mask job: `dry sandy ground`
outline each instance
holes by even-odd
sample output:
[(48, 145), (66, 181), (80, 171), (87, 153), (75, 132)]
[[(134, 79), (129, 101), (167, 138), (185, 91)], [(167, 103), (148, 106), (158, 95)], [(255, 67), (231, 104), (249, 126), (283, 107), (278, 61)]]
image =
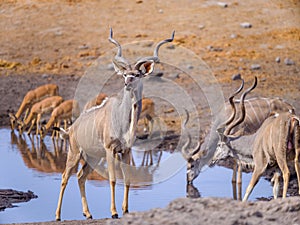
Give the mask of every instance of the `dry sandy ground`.
[[(1, 43), (0, 54), (0, 126), (8, 126), (8, 112), (15, 112), (27, 91), (41, 84), (52, 82), (59, 84), (63, 98), (73, 98), (77, 83), (84, 72), (97, 58), (112, 48), (107, 39), (109, 27), (113, 27), (117, 38), (122, 44), (138, 40), (158, 40), (170, 36), (171, 30), (176, 30), (175, 45), (190, 49), (206, 62), (219, 82), (226, 97), (233, 86), (231, 76), (239, 73), (247, 80), (251, 80), (255, 74), (259, 79), (259, 85), (254, 95), (266, 96), (278, 96), (293, 104), (299, 114), (300, 66), (300, 2), (296, 0), (249, 0), (245, 1), (231, 0), (226, 1), (227, 7), (216, 1), (194, 1), (186, 0), (150, 1), (143, 0), (129, 1), (114, 0), (110, 1), (82, 1), (78, 0), (44, 1), (7, 0), (0, 2), (0, 39)], [(140, 213), (130, 214), (123, 219), (116, 221), (131, 224), (182, 224), (188, 221), (192, 224), (198, 223), (251, 224), (263, 223), (299, 224), (299, 198), (290, 198), (284, 201), (261, 202), (244, 204), (226, 199), (203, 199), (191, 200), (185, 199), (177, 200), (161, 212), (155, 209), (147, 214)], [(239, 25), (244, 22), (251, 22), (251, 28), (243, 28)], [(107, 223), (105, 221), (89, 221), (81, 223), (96, 224)], [(292, 60), (291, 65), (287, 65), (286, 59)], [(250, 68), (258, 64), (259, 69)], [(280, 62), (274, 61), (279, 56)], [(74, 221), (70, 224), (79, 224)]]

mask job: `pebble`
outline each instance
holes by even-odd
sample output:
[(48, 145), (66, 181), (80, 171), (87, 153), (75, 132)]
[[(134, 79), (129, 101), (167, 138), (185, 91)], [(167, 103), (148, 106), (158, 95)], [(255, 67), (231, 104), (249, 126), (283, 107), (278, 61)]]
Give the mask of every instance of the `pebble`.
[(199, 27), (198, 28), (201, 30), (205, 28), (205, 25), (201, 24), (197, 26)]
[(174, 73), (170, 75), (171, 80), (172, 79), (176, 79), (180, 78), (180, 74), (178, 73)]
[(251, 66), (251, 70), (257, 70), (261, 69), (261, 66), (258, 64), (252, 64)]
[(248, 22), (244, 22), (239, 25), (243, 28), (252, 28), (252, 24)]
[(276, 57), (275, 61), (278, 63), (280, 63), (281, 60), (280, 57)]
[(284, 63), (287, 65), (294, 65), (295, 64), (293, 60), (288, 58), (285, 58)]
[(232, 80), (240, 80), (241, 78), (241, 74), (240, 73), (232, 75)]
[(164, 11), (161, 9), (160, 8), (158, 12), (162, 14)]
[(224, 2), (218, 2), (217, 5), (221, 6), (219, 7), (227, 8), (228, 6), (228, 4)]
[(44, 79), (46, 79), (50, 76), (47, 74), (43, 74), (42, 77)]
[(77, 48), (81, 50), (89, 49), (89, 46), (85, 44), (82, 45)]
[(193, 69), (195, 67), (192, 65), (187, 65), (187, 69)]
[(169, 45), (165, 48), (170, 49), (175, 49), (175, 45), (171, 44), (172, 45)]
[(238, 37), (237, 36), (236, 34), (232, 34), (231, 33), (230, 38), (234, 39)]

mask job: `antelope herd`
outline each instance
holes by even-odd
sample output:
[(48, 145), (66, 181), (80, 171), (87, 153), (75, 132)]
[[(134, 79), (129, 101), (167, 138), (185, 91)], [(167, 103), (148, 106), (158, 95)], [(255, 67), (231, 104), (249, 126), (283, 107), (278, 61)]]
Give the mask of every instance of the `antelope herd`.
[[(20, 135), (28, 128), (27, 132), (29, 135), (35, 124), (36, 128), (35, 134), (43, 139), (47, 133), (52, 132), (52, 139), (62, 137), (69, 141), (67, 156), (66, 167), (62, 175), (62, 181), (56, 213), (56, 220), (61, 220), (61, 209), (64, 192), (72, 172), (77, 168), (79, 161), (84, 162), (82, 168), (77, 174), (82, 203), (83, 213), (87, 218), (92, 218), (87, 202), (85, 192), (85, 182), (88, 176), (99, 163), (100, 158), (106, 157), (108, 171), (108, 175), (111, 191), (111, 212), (112, 218), (118, 218), (115, 202), (115, 190), (116, 178), (115, 165), (118, 160), (120, 163), (124, 181), (124, 195), (122, 207), (123, 214), (128, 212), (128, 198), (130, 183), (130, 178), (127, 165), (131, 164), (131, 149), (135, 141), (138, 120), (143, 119), (146, 133), (151, 137), (153, 130), (153, 125), (156, 118), (153, 99), (143, 98), (143, 77), (147, 76), (153, 72), (155, 63), (159, 63), (158, 51), (161, 46), (166, 43), (174, 41), (174, 31), (170, 39), (163, 40), (156, 45), (153, 56), (142, 58), (132, 65), (123, 57), (121, 44), (114, 39), (112, 29), (108, 40), (117, 47), (117, 53), (113, 59), (113, 63), (116, 74), (123, 78), (124, 84), (123, 90), (119, 94), (111, 96), (101, 93), (93, 99), (86, 103), (81, 114), (80, 112), (78, 102), (72, 99), (65, 101), (59, 96), (58, 85), (49, 84), (36, 88), (26, 94), (20, 107), (16, 114), (9, 114), (12, 129), (18, 128)], [(245, 84), (243, 79), (240, 87), (231, 95), (212, 123), (210, 135), (200, 138), (196, 147), (191, 148), (192, 142), (191, 134), (185, 127), (189, 118), (188, 111), (186, 120), (182, 127), (183, 133), (187, 134), (187, 140), (182, 147), (182, 154), (187, 162), (187, 184), (191, 185), (198, 176), (205, 165), (213, 165), (220, 160), (231, 158), (233, 162), (233, 174), (232, 181), (241, 184), (241, 176), (243, 168), (247, 166), (253, 169), (252, 177), (242, 201), (247, 200), (255, 185), (266, 170), (272, 169), (274, 173), (274, 186), (273, 190), (274, 198), (277, 198), (279, 189), (279, 169), (282, 173), (283, 179), (283, 189), (282, 198), (286, 197), (290, 174), (288, 166), (289, 161), (293, 159), (298, 180), (298, 184), (300, 188), (300, 169), (298, 161), (300, 151), (299, 120), (292, 105), (279, 98), (263, 98), (259, 97), (246, 99), (247, 95), (255, 89), (257, 85), (256, 76), (252, 85), (242, 93), (239, 100), (233, 99), (242, 92)], [(41, 116), (51, 113), (50, 118), (45, 125), (41, 125)], [(64, 128), (60, 127), (63, 120)], [(158, 120), (157, 125), (161, 126)]]

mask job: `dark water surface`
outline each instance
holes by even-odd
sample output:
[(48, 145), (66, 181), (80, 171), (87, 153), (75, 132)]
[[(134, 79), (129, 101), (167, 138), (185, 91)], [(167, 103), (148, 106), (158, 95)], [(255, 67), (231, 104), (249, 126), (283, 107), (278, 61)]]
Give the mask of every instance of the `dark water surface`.
[[(42, 153), (35, 152), (27, 135), (24, 139), (19, 139), (17, 133), (11, 135), (10, 129), (2, 128), (0, 130), (0, 188), (3, 189), (9, 188), (21, 191), (31, 190), (39, 197), (25, 203), (17, 204), (17, 207), (7, 209), (0, 213), (0, 223), (40, 222), (45, 221), (51, 221), (55, 219), (55, 213), (61, 180), (61, 172), (63, 171), (66, 154), (62, 153), (55, 157), (53, 144), (50, 138), (47, 136), (44, 142), (47, 150)], [(162, 172), (158, 167), (153, 179), (156, 180), (155, 184), (135, 187), (130, 189), (129, 200), (129, 211), (141, 211), (148, 210), (152, 208), (165, 207), (171, 201), (177, 198), (186, 196), (186, 176), (184, 167), (175, 172), (169, 179), (158, 179)], [(214, 168), (206, 168), (195, 181), (194, 185), (199, 191), (202, 197), (212, 196), (215, 197), (225, 197), (232, 198), (232, 190), (231, 179), (232, 171), (222, 167), (215, 166)], [(86, 192), (90, 210), (94, 218), (110, 218), (110, 192), (108, 180), (99, 180), (99, 177), (93, 176), (86, 182)], [(70, 179), (65, 192), (62, 208), (62, 220), (85, 219), (82, 215), (81, 203), (78, 185), (76, 176), (74, 174)], [(268, 197), (272, 195), (272, 189), (269, 183), (262, 178), (250, 196), (253, 201), (258, 197)], [(116, 189), (116, 201), (117, 209), (120, 216), (123, 196), (123, 184), (117, 184)], [(242, 194), (244, 192), (252, 174), (243, 174), (243, 181)], [(172, 154), (164, 151), (162, 155), (161, 162), (168, 159)], [(138, 155), (137, 158), (142, 159)]]

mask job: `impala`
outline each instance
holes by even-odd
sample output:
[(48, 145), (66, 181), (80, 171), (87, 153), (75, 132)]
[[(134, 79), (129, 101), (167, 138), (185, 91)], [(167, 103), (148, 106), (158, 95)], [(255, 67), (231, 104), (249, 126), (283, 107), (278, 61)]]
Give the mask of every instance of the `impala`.
[(58, 86), (54, 84), (46, 84), (28, 92), (23, 99), (23, 100), (16, 114), (9, 113), (10, 119), (11, 129), (13, 130), (17, 124), (17, 120), (20, 118), (24, 111), (25, 111), (24, 121), (27, 117), (28, 113), (33, 104), (47, 97), (54, 96), (58, 95)]
[[(78, 102), (75, 100), (72, 99), (65, 101), (58, 106), (52, 111), (51, 116), (49, 120), (46, 125), (42, 126), (40, 130), (39, 129), (40, 137), (43, 139), (48, 132), (49, 130), (52, 126), (59, 127), (60, 127), (61, 121), (64, 121), (64, 129), (67, 129), (67, 122), (72, 120), (73, 117), (77, 118), (80, 115)], [(57, 133), (56, 137), (58, 137), (58, 132), (54, 130), (53, 130), (51, 138), (53, 139), (55, 135), (55, 131)]]
[[(35, 123), (36, 125), (36, 135), (38, 135), (40, 123), (41, 116), (44, 114), (49, 113), (56, 107), (63, 102), (63, 98), (60, 96), (53, 96), (45, 99), (33, 105), (27, 118), (23, 121), (18, 120), (18, 129), (20, 134), (22, 134), (25, 129), (30, 125), (29, 129), (28, 129), (27, 133), (30, 134), (31, 131)], [(30, 124), (31, 121), (31, 126)]]
[(126, 170), (126, 166), (130, 164), (130, 154), (131, 148), (135, 139), (135, 134), (137, 123), (141, 109), (141, 102), (143, 90), (143, 85), (142, 78), (152, 73), (155, 63), (159, 62), (158, 53), (159, 47), (165, 43), (173, 41), (174, 31), (171, 38), (160, 42), (156, 45), (154, 52), (154, 56), (143, 58), (139, 60), (132, 66), (122, 55), (122, 49), (120, 44), (113, 37), (112, 29), (110, 33), (109, 41), (118, 47), (117, 53), (113, 60), (113, 64), (117, 75), (121, 75), (124, 79), (124, 87), (120, 93), (107, 99), (107, 101), (100, 107), (95, 107), (82, 114), (67, 131), (60, 129), (62, 133), (66, 133), (69, 137), (69, 148), (65, 171), (62, 176), (61, 188), (56, 213), (56, 220), (60, 220), (61, 214), (61, 208), (64, 191), (73, 169), (77, 166), (80, 159), (84, 159), (85, 162), (78, 174), (78, 182), (80, 190), (84, 215), (88, 218), (93, 218), (88, 208), (85, 192), (85, 182), (88, 175), (99, 161), (99, 157), (105, 152), (107, 161), (109, 180), (111, 191), (111, 212), (112, 218), (118, 218), (115, 203), (115, 187), (116, 181), (114, 160), (120, 160), (124, 176), (124, 197), (122, 207), (123, 214), (128, 212), (129, 179)]

